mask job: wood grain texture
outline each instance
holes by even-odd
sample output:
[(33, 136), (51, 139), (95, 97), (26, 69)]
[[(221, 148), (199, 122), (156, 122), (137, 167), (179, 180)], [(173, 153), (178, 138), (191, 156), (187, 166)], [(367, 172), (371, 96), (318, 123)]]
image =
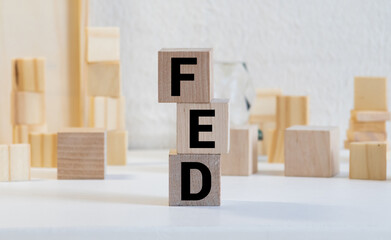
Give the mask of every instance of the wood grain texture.
[(386, 122), (356, 122), (351, 119), (350, 122), (350, 130), (356, 132), (386, 132)]
[(25, 181), (30, 180), (31, 176), (30, 171), (30, 145), (28, 144), (12, 144), (9, 146), (10, 168), (10, 181)]
[(29, 143), (29, 127), (26, 125), (17, 125), (13, 126), (13, 144)]
[[(229, 99), (214, 99), (209, 103), (199, 104), (181, 103), (177, 104), (177, 149), (178, 153), (201, 154), (219, 154), (228, 153), (229, 149)], [(215, 117), (199, 117), (199, 125), (212, 125), (212, 132), (199, 132), (199, 141), (215, 141), (215, 148), (190, 148), (190, 110), (204, 110), (202, 109), (215, 110)]]
[(387, 103), (387, 79), (383, 77), (355, 77), (354, 86), (354, 110), (362, 110), (366, 111), (370, 110), (377, 111), (387, 111), (388, 108)]
[(350, 151), (349, 174), (349, 178), (354, 179), (380, 180), (386, 180), (387, 151), (387, 144), (383, 142), (363, 142), (359, 143), (350, 143)]
[(16, 91), (45, 92), (45, 58), (19, 58), (12, 61), (13, 71), (13, 90)]
[(301, 126), (293, 126), (285, 130), (285, 141), (284, 145), (285, 147), (284, 151), (285, 157), (285, 176), (308, 177), (331, 177), (336, 175), (339, 171), (339, 129), (336, 127)]
[(252, 146), (251, 148), (252, 150), (251, 154), (252, 156), (252, 165), (253, 163), (252, 169), (252, 173), (257, 173), (258, 171), (258, 126), (256, 125), (249, 125), (250, 135), (250, 142)]
[(268, 162), (271, 163), (284, 163), (284, 130), (277, 130), (275, 129), (270, 131), (272, 136), (268, 152)]
[(0, 182), (10, 181), (9, 180), (9, 167), (10, 163), (9, 158), (9, 146), (7, 145), (0, 145)]
[(40, 133), (30, 133), (29, 136), (29, 141), (31, 148), (31, 167), (42, 167), (43, 165), (43, 148), (44, 150), (43, 143), (43, 135)]
[(356, 132), (349, 130), (347, 130), (347, 135), (348, 141), (371, 141), (387, 141), (387, 133), (385, 132)]
[[(212, 49), (199, 49), (196, 48), (192, 49), (163, 49), (158, 52), (158, 101), (161, 102), (194, 103), (207, 103), (211, 102), (213, 95), (212, 59)], [(181, 74), (194, 74), (194, 81), (180, 81), (180, 96), (172, 96), (171, 91), (171, 58), (197, 58), (197, 64), (193, 65), (181, 65), (180, 70)]]
[(15, 92), (15, 104), (14, 108), (15, 116), (14, 118), (15, 124), (23, 125), (28, 124), (44, 124), (46, 120), (45, 103), (45, 97), (43, 93), (29, 92), (23, 92), (17, 91), (19, 92)]
[(127, 155), (128, 137), (128, 133), (129, 132), (125, 131), (113, 130), (115, 131), (108, 131), (107, 134), (107, 164), (110, 165), (126, 165), (127, 161)]
[[(219, 206), (221, 203), (221, 185), (220, 162), (220, 155), (208, 154), (177, 154), (170, 151), (169, 160), (169, 206)], [(181, 195), (181, 177), (181, 164), (184, 162), (198, 162), (203, 164), (208, 167), (211, 173), (211, 189), (208, 195), (204, 198), (200, 200), (195, 201), (189, 200), (182, 200)], [(192, 193), (196, 193), (200, 191), (202, 186), (202, 176), (198, 170), (192, 170), (190, 176), (190, 190)]]
[(57, 167), (57, 133), (45, 133), (43, 134), (42, 135), (42, 148), (43, 146), (42, 153), (42, 167), (46, 167), (49, 168), (53, 167)]
[(89, 118), (89, 127), (98, 128), (104, 128), (108, 130), (112, 130), (124, 128), (124, 112), (123, 105), (124, 98), (96, 97), (90, 97)]
[(284, 130), (289, 127), (296, 125), (307, 125), (309, 121), (309, 96), (277, 96), (277, 114), (276, 112), (277, 119), (277, 129)]
[(117, 97), (121, 97), (121, 89), (120, 66), (120, 62), (106, 62), (102, 63), (96, 63), (88, 64), (88, 96), (98, 96)]
[(99, 62), (120, 61), (120, 29), (117, 27), (86, 27), (87, 41), (87, 62), (90, 63)]
[(391, 119), (391, 113), (386, 111), (359, 111), (351, 110), (351, 119), (357, 122), (377, 122), (390, 121)]

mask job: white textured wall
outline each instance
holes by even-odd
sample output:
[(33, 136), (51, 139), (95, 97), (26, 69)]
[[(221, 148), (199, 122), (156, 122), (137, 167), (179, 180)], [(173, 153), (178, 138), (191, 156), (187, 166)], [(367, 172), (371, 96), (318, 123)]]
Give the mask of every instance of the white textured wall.
[(90, 0), (90, 26), (119, 26), (121, 30), (121, 54), (123, 89), (127, 102), (127, 125), (129, 132), (130, 148), (144, 148), (171, 147), (175, 146), (176, 120), (175, 104), (157, 104), (157, 51), (163, 47), (214, 47), (215, 60), (242, 60), (247, 62), (250, 73), (256, 87), (282, 88), (285, 94), (310, 95), (310, 123), (320, 125), (338, 125), (341, 130), (341, 143), (348, 125), (349, 111), (353, 105), (353, 76), (358, 75), (371, 75), (391, 77), (391, 1), (326, 0), (267, 1), (209, 0)]

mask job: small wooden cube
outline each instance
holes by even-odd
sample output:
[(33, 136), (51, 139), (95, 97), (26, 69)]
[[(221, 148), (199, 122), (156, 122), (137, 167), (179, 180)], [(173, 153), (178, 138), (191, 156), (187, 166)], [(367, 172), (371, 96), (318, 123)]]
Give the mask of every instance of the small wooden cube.
[(229, 99), (213, 99), (211, 103), (199, 104), (193, 104), (181, 103), (177, 104), (177, 151), (181, 154), (219, 154), (228, 153), (229, 149)]
[(43, 133), (42, 136), (43, 149), (42, 152), (42, 166), (50, 168), (51, 167), (57, 167), (57, 133)]
[(387, 106), (387, 79), (383, 77), (355, 77), (354, 86), (354, 110), (362, 110), (366, 111), (370, 110), (377, 111), (387, 111), (388, 107)]
[(30, 133), (29, 136), (29, 141), (31, 148), (31, 167), (42, 167), (43, 165), (43, 148), (44, 150), (43, 143), (43, 135), (40, 133)]
[(391, 113), (386, 111), (359, 111), (351, 110), (351, 115), (353, 120), (357, 122), (380, 122), (387, 121), (391, 120)]
[(212, 49), (163, 49), (158, 52), (158, 96), (159, 102), (196, 103), (209, 103), (213, 98), (212, 63)]
[(10, 181), (23, 181), (30, 180), (30, 145), (28, 144), (13, 144), (9, 146), (10, 168), (9, 167), (10, 173)]
[(121, 103), (121, 98), (99, 97), (90, 97), (89, 120), (89, 127), (96, 128), (103, 128), (109, 130), (114, 130), (119, 128), (118, 124), (122, 123), (118, 120), (120, 112), (122, 106)]
[(350, 143), (350, 151), (349, 174), (349, 178), (354, 179), (381, 180), (386, 180), (387, 158), (387, 143), (383, 142), (356, 142), (354, 143)]
[(45, 58), (21, 58), (19, 59), (13, 59), (13, 90), (16, 91), (45, 92)]
[(177, 154), (174, 152), (170, 152), (169, 159), (169, 206), (219, 206), (221, 202), (221, 194), (220, 155), (208, 154)]
[(119, 130), (116, 130), (112, 131), (108, 131), (107, 134), (107, 164), (110, 165), (126, 165), (127, 161), (127, 157), (128, 137), (128, 133), (127, 131)]
[(120, 32), (119, 28), (115, 27), (89, 27), (86, 29), (87, 33), (87, 63), (101, 62), (120, 61)]
[(339, 129), (336, 127), (301, 126), (300, 126), (294, 126), (285, 130), (285, 176), (312, 177), (331, 177), (335, 175), (339, 172)]
[(106, 63), (96, 63), (88, 64), (88, 78), (87, 82), (88, 88), (88, 96), (98, 96), (117, 97), (121, 96), (121, 90), (120, 67), (120, 62), (112, 62)]
[(45, 99), (43, 93), (29, 92), (15, 92), (14, 95), (15, 99), (13, 109), (15, 115), (14, 118), (14, 122), (16, 125), (35, 124), (43, 124), (45, 121)]
[(68, 129), (58, 133), (57, 146), (57, 167), (58, 179), (105, 179), (106, 153), (106, 131), (98, 129), (78, 128), (73, 129)]
[(9, 181), (9, 163), (10, 165), (9, 158), (9, 146), (7, 145), (0, 145), (0, 182)]

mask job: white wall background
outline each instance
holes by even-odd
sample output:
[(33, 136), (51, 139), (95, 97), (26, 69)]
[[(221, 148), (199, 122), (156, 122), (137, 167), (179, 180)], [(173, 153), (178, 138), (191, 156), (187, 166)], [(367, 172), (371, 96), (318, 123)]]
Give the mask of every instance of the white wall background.
[(121, 55), (123, 90), (127, 103), (127, 127), (129, 131), (129, 144), (131, 148), (166, 148), (175, 146), (176, 104), (157, 104), (157, 51), (163, 47), (214, 47), (215, 60), (241, 60), (246, 61), (255, 87), (274, 88), (282, 88), (285, 94), (300, 95), (310, 95), (310, 123), (318, 125), (338, 125), (341, 131), (341, 144), (348, 126), (348, 120), (353, 104), (353, 78), (357, 75), (391, 76), (391, 1), (370, 0), (298, 0), (294, 1), (262, 0), (196, 0), (90, 0), (90, 14), (89, 18), (91, 26), (119, 26), (121, 30)]

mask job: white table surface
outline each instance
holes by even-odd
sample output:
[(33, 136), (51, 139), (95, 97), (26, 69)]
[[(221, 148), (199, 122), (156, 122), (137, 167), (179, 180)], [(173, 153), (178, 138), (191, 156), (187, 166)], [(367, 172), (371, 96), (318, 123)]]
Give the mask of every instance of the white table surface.
[(56, 169), (32, 169), (32, 182), (20, 182), (0, 183), (0, 239), (182, 239), (255, 239), (391, 239), (391, 181), (382, 181), (348, 180), (348, 171), (347, 152), (342, 152), (341, 173), (333, 178), (305, 178), (283, 177), (283, 164), (267, 164), (263, 158), (259, 162), (259, 173), (249, 177), (222, 177), (222, 205), (218, 207), (168, 207), (168, 151), (130, 151), (128, 165), (123, 167), (108, 167), (106, 180), (56, 180)]

